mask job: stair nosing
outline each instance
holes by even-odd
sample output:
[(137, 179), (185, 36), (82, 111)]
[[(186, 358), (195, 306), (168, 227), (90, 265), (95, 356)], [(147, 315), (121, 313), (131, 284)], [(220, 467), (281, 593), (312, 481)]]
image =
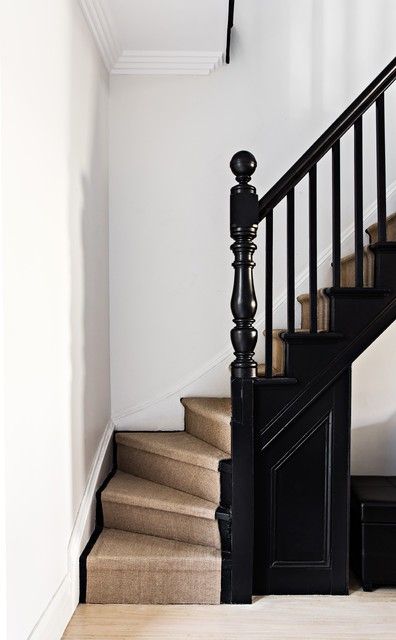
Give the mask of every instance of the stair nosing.
[[(166, 561), (176, 561), (176, 567), (179, 560), (183, 561), (184, 557), (180, 555), (180, 550), (192, 548), (206, 553), (189, 558), (192, 564), (197, 564), (196, 568), (191, 566), (190, 570), (193, 572), (202, 570), (200, 567), (200, 563), (213, 560), (219, 562), (219, 568), (204, 567), (205, 571), (221, 572), (221, 550), (204, 545), (189, 543), (141, 533), (126, 531), (109, 527), (104, 527), (87, 559), (87, 567), (88, 571), (100, 568), (104, 570), (110, 570), (110, 568), (102, 565), (113, 563), (117, 564), (122, 562), (123, 566), (119, 570), (139, 569), (140, 558), (145, 556), (140, 556), (136, 554), (136, 547), (134, 553), (126, 554), (121, 555), (118, 550), (118, 555), (106, 555), (98, 550), (98, 546), (108, 534), (107, 532), (115, 532), (117, 537), (126, 539), (130, 538), (131, 542), (137, 539), (158, 540), (164, 543), (167, 553), (165, 563), (166, 568)], [(164, 571), (164, 568), (158, 568), (158, 560), (164, 561), (164, 557), (148, 556), (144, 558), (150, 558), (152, 562), (156, 562), (156, 570)], [(171, 553), (172, 543), (177, 544), (180, 548)], [(172, 572), (177, 572), (180, 570), (172, 566)], [(119, 569), (111, 567), (111, 572)], [(134, 548), (131, 543), (131, 548)]]
[[(183, 510), (179, 508), (164, 508), (164, 503), (161, 505), (150, 506), (134, 501), (128, 500), (128, 496), (124, 499), (112, 489), (111, 488), (111, 481), (102, 494), (102, 501), (113, 504), (122, 505), (150, 510), (161, 511), (167, 513), (174, 513), (180, 515), (184, 515), (187, 517), (194, 517), (209, 520), (215, 520), (215, 513), (218, 506), (217, 503), (209, 501), (172, 487), (151, 481), (133, 474), (129, 474), (118, 469), (114, 477), (120, 474), (133, 478), (137, 478), (142, 484), (153, 485), (166, 489), (171, 494), (182, 494), (190, 497), (194, 501), (201, 501), (205, 503), (208, 511), (213, 509), (213, 513), (211, 516), (202, 514), (193, 513), (187, 509)], [(114, 491), (113, 495), (110, 494)]]
[(116, 432), (116, 444), (147, 453), (179, 462), (211, 471), (218, 472), (218, 464), (221, 459), (229, 457), (229, 454), (196, 437), (184, 430), (181, 430), (173, 433), (184, 434), (185, 438), (189, 438), (201, 443), (208, 451), (209, 456), (213, 451), (213, 459), (216, 464), (211, 466), (209, 466), (195, 462), (184, 460), (183, 457), (175, 457), (162, 451), (155, 451), (153, 448), (145, 446), (140, 442), (131, 444), (124, 442), (119, 442), (117, 439), (118, 434), (123, 434), (127, 433), (132, 435), (139, 433), (143, 433), (148, 435), (162, 433), (171, 433), (169, 432), (160, 432), (156, 431), (150, 432), (149, 431), (141, 432), (132, 431), (128, 432)]

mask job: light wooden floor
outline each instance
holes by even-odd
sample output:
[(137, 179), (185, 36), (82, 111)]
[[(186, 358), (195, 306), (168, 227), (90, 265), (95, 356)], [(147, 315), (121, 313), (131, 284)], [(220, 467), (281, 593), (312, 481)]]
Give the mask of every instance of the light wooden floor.
[(396, 589), (378, 589), (371, 593), (365, 593), (353, 586), (350, 596), (270, 596), (255, 598), (253, 605), (188, 606), (124, 605), (79, 605), (63, 636), (65, 640), (231, 640), (253, 639), (268, 640), (372, 640), (396, 640)]

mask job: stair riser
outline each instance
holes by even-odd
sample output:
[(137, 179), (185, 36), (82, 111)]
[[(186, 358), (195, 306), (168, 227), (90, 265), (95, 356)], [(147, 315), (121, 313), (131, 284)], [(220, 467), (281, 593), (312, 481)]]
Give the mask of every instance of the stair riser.
[(220, 425), (218, 421), (210, 419), (190, 410), (186, 406), (185, 411), (185, 421), (186, 431), (192, 435), (229, 454), (231, 453), (231, 439), (230, 422)]
[[(323, 295), (318, 295), (318, 310), (317, 315), (318, 331), (327, 331), (329, 328), (329, 300), (327, 296)], [(301, 328), (308, 331), (310, 328), (310, 298), (308, 295), (301, 303)]]
[(309, 345), (303, 343), (301, 344), (286, 344), (286, 351), (287, 370), (290, 376), (295, 378), (302, 382), (311, 378), (313, 374), (327, 365), (329, 361), (334, 358), (339, 349), (338, 343), (330, 344), (321, 344), (321, 343)]
[(285, 359), (284, 344), (282, 340), (279, 335), (273, 336), (273, 368), (277, 371), (283, 374), (285, 367)]
[(370, 299), (361, 299), (335, 298), (332, 304), (332, 321), (346, 338), (352, 339), (367, 327), (386, 306), (389, 302), (388, 298)]
[(382, 246), (378, 244), (374, 251), (375, 255), (375, 286), (388, 288), (393, 291), (396, 291), (396, 271), (395, 267), (396, 245), (388, 245)]
[(104, 526), (109, 528), (156, 536), (169, 539), (177, 540), (191, 544), (197, 544), (221, 549), (218, 521), (165, 511), (139, 507), (107, 501), (103, 501)]
[[(341, 287), (355, 287), (355, 264), (354, 257), (343, 261), (341, 265)], [(374, 256), (370, 250), (366, 250), (364, 254), (363, 267), (363, 286), (374, 286)]]
[(90, 568), (88, 560), (87, 603), (96, 604), (220, 604), (221, 571), (186, 571), (170, 572), (158, 570), (154, 572), (137, 570), (127, 570), (117, 572), (117, 580), (114, 579), (114, 571), (104, 569)]
[[(283, 374), (285, 367), (284, 344), (279, 334), (279, 330), (275, 330), (272, 334), (272, 352), (273, 370), (273, 374)], [(265, 336), (266, 332), (264, 330), (263, 335)]]
[(118, 444), (117, 451), (118, 468), (122, 471), (174, 488), (211, 501), (218, 504), (220, 499), (220, 482), (219, 473), (214, 471), (144, 451)]

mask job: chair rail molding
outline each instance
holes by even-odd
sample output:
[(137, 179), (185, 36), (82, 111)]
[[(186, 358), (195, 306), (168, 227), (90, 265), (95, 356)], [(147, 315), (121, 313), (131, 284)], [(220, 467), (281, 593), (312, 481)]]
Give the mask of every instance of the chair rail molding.
[[(220, 25), (209, 38), (202, 29), (202, 37), (195, 33), (188, 41), (194, 46), (191, 50), (185, 48), (186, 34), (181, 33), (180, 23), (168, 25), (171, 36), (172, 48), (164, 48), (161, 38), (150, 33), (149, 11), (136, 11), (132, 2), (126, 8), (117, 3), (112, 3), (107, 0), (80, 0), (80, 4), (108, 72), (117, 75), (207, 75), (225, 62), (225, 52), (227, 41), (228, 2), (224, 0), (219, 4), (214, 2), (212, 7), (202, 6), (201, 12), (207, 16), (208, 9), (217, 15), (209, 14), (208, 21)], [(140, 26), (141, 36), (140, 41), (149, 42), (150, 46), (146, 48), (131, 48), (130, 44), (135, 43), (134, 32)], [(188, 16), (183, 26), (188, 33), (194, 29), (194, 15)], [(174, 5), (180, 4), (179, 13), (183, 10), (183, 0), (173, 0)], [(174, 18), (176, 11), (170, 11), (163, 19)], [(160, 14), (164, 9), (158, 1), (158, 10)], [(153, 48), (152, 44), (159, 44), (158, 48)], [(224, 31), (220, 26), (224, 20)], [(133, 28), (127, 25), (134, 24)]]

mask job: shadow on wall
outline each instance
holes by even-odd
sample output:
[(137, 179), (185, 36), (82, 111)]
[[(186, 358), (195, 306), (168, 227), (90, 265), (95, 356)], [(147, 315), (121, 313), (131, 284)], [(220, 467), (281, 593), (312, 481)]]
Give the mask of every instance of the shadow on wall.
[[(107, 72), (98, 61), (97, 52), (89, 34), (88, 45), (85, 21), (76, 21), (71, 36), (70, 62), (69, 149), (69, 230), (71, 286), (70, 290), (71, 356), (72, 373), (71, 386), (71, 447), (72, 521), (76, 517), (98, 446), (110, 416), (109, 313), (108, 244), (108, 79)], [(76, 12), (81, 10), (76, 3)], [(86, 55), (81, 55), (86, 47)]]
[(396, 475), (396, 412), (385, 422), (352, 428), (351, 445), (351, 469), (353, 475)]

